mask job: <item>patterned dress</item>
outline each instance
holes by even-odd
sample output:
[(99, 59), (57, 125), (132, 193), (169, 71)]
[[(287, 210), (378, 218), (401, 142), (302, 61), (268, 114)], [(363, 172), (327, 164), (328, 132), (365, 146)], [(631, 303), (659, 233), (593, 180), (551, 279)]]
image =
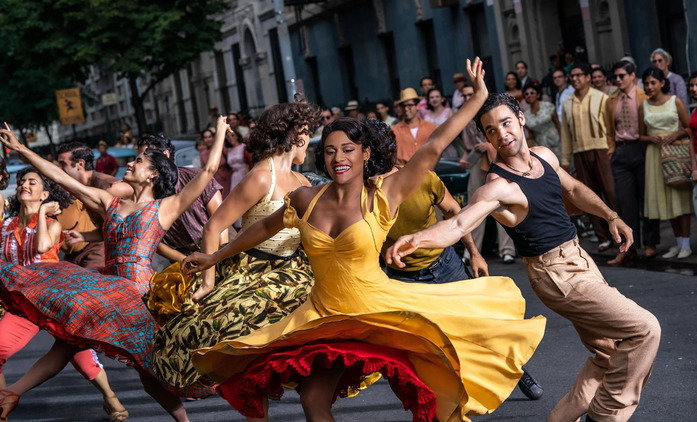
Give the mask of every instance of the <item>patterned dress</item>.
[[(154, 277), (147, 304), (162, 326), (155, 335), (154, 350), (154, 363), (157, 376), (176, 387), (215, 385), (213, 381), (197, 372), (191, 361), (192, 354), (196, 349), (212, 346), (218, 342), (235, 339), (262, 327), (279, 321), (305, 301), (314, 282), (308, 259), (300, 246), (300, 235), (298, 229), (284, 229), (255, 248), (226, 259), (217, 265), (215, 273), (216, 284), (214, 290), (197, 304), (192, 301), (191, 292), (200, 286), (201, 276), (194, 280), (180, 272), (178, 262)], [(273, 213), (283, 205), (283, 200), (271, 201), (271, 196), (275, 188), (275, 173), (271, 162), (272, 185), (265, 199), (248, 210), (242, 218), (243, 230), (259, 220)]]
[(554, 152), (559, 160), (561, 156), (561, 148), (560, 135), (552, 118), (555, 108), (553, 104), (545, 101), (539, 101), (539, 109), (537, 113), (533, 113), (531, 108), (524, 112), (526, 123), (526, 127), (533, 132), (535, 140), (535, 145), (543, 146), (548, 148)]
[[(160, 202), (154, 201), (127, 217), (123, 217), (116, 211), (121, 199), (114, 197), (109, 205), (103, 228), (106, 257), (106, 264), (102, 275), (64, 261), (55, 263), (37, 263), (26, 267), (0, 261), (0, 299), (7, 309), (25, 317), (51, 334), (81, 348), (91, 348), (129, 365), (144, 373), (152, 374), (152, 344), (157, 325), (142, 301), (142, 295), (148, 288), (148, 281), (154, 272), (151, 267), (151, 259), (165, 232), (159, 222), (158, 214)], [(169, 388), (174, 392), (191, 397), (197, 397), (211, 392), (191, 391), (180, 391)]]

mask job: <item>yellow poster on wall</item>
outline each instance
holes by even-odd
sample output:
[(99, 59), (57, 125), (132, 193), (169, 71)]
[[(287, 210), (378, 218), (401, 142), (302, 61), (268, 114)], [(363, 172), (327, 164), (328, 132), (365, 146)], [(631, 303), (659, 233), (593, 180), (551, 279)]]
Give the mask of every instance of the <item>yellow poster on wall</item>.
[(60, 121), (62, 125), (66, 125), (84, 123), (85, 119), (82, 107), (79, 88), (69, 88), (71, 89), (56, 90), (56, 96), (59, 112)]

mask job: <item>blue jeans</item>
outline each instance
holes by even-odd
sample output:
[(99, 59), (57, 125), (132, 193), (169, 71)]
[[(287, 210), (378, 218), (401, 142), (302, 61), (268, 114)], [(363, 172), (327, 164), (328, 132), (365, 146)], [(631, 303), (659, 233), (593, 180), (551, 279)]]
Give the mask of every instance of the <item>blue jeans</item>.
[(383, 267), (386, 274), (392, 279), (406, 282), (429, 283), (445, 283), (462, 280), (470, 279), (471, 277), (460, 257), (456, 253), (454, 248), (451, 246), (444, 249), (440, 256), (430, 265), (422, 270), (414, 271), (399, 271), (387, 266)]

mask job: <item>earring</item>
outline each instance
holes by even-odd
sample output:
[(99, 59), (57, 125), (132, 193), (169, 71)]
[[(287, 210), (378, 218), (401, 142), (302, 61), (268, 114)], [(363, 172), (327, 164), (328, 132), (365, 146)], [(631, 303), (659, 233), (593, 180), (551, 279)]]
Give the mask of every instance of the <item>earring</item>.
[(368, 166), (368, 160), (364, 160), (364, 169), (367, 170)]

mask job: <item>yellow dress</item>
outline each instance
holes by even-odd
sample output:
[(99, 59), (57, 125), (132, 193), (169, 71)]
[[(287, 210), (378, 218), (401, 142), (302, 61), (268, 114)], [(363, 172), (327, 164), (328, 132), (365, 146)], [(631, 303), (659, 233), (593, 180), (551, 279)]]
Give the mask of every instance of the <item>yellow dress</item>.
[[(364, 352), (373, 348), (382, 357), (394, 350), (400, 375), (411, 370), (418, 379), (406, 383), (427, 391), (411, 401), (404, 399), (405, 391), (396, 391), (406, 407), (412, 407), (415, 420), (459, 421), (494, 410), (508, 397), (522, 374), (522, 367), (533, 354), (544, 333), (545, 319), (541, 316), (524, 320), (525, 301), (516, 285), (508, 277), (489, 277), (437, 285), (405, 283), (389, 279), (378, 265), (380, 249), (393, 222), (385, 194), (380, 188), (383, 178), (378, 178), (370, 211), (366, 187), (361, 195), (363, 218), (350, 226), (334, 239), (306, 221), (317, 201), (329, 185), (325, 186), (311, 202), (304, 216), (300, 218), (286, 196), (285, 227), (299, 227), (303, 245), (310, 260), (315, 277), (315, 285), (306, 302), (281, 321), (259, 329), (246, 336), (194, 352), (193, 363), (198, 371), (222, 384), (218, 390), (234, 407), (247, 416), (260, 417), (259, 413), (240, 404), (250, 401), (249, 397), (239, 397), (240, 384), (270, 377), (269, 373), (259, 376), (248, 372), (257, 365), (256, 371), (265, 370), (284, 359), (306, 360), (308, 354), (292, 356), (292, 350), (310, 345), (315, 347), (336, 342), (354, 344)], [(403, 387), (405, 382), (390, 372), (390, 362), (382, 363), (380, 368), (365, 364), (365, 375), (379, 369), (394, 387)], [(429, 393), (433, 399), (433, 412), (413, 409), (427, 399)], [(261, 393), (277, 399), (278, 394), (265, 391)], [(297, 361), (287, 366), (297, 369)]]
[[(669, 220), (685, 214), (691, 214), (693, 210), (692, 191), (688, 189), (676, 189), (664, 184), (661, 155), (661, 147), (653, 143), (647, 145), (645, 164), (645, 199), (644, 214), (647, 218), (654, 219)], [(677, 96), (671, 96), (665, 103), (655, 107), (646, 101), (642, 104), (644, 108), (644, 121), (649, 135), (664, 136), (679, 130), (680, 123), (675, 100)]]

